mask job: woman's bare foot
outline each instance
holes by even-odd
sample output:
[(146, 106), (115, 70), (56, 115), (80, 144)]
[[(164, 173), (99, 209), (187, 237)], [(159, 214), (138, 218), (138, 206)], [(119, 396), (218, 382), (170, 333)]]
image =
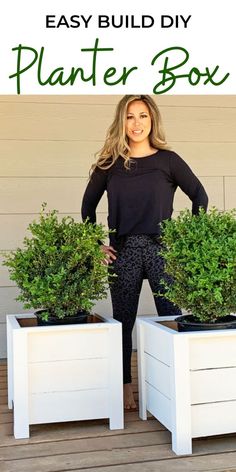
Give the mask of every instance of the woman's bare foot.
[(134, 399), (132, 387), (131, 383), (127, 383), (129, 384), (124, 384), (124, 408), (127, 410), (133, 409), (137, 408), (137, 406)]

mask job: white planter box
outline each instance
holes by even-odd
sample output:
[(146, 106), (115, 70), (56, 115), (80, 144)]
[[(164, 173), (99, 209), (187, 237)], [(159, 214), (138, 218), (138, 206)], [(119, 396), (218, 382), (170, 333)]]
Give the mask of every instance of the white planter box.
[(74, 325), (21, 327), (18, 320), (22, 318), (32, 320), (35, 315), (7, 315), (8, 364), (8, 408), (14, 408), (14, 438), (29, 438), (29, 425), (34, 424), (82, 420), (105, 418), (109, 418), (110, 429), (120, 429), (124, 428), (123, 415), (122, 341), (121, 324), (111, 318), (101, 318), (103, 322)]
[(173, 320), (175, 317), (140, 317), (137, 319), (138, 339), (139, 397), (140, 405), (140, 417), (145, 420), (148, 411), (162, 423), (172, 434), (172, 449), (177, 454), (190, 454), (192, 450), (192, 438), (206, 436), (236, 432), (236, 330), (230, 330), (187, 332), (178, 332), (165, 325), (158, 323), (157, 321)]

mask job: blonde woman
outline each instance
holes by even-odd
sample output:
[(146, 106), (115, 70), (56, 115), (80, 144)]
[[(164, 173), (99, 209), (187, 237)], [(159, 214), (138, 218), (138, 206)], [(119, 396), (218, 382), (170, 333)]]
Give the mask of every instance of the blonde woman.
[[(116, 232), (110, 235), (110, 246), (101, 245), (107, 263), (117, 275), (110, 287), (112, 300), (114, 318), (122, 322), (123, 342), (124, 405), (126, 409), (136, 408), (131, 381), (132, 330), (135, 322), (140, 292), (144, 278), (148, 279), (152, 292), (156, 293), (162, 290), (160, 279), (165, 277), (162, 259), (159, 254), (160, 246), (159, 238), (160, 232), (160, 222), (172, 216), (174, 194), (178, 185), (192, 201), (192, 213), (197, 214), (200, 207), (207, 208), (208, 198), (202, 185), (185, 162), (174, 152), (168, 148), (162, 126), (160, 113), (154, 100), (149, 95), (125, 95), (117, 106), (114, 120), (108, 130), (105, 143), (98, 156), (97, 162), (92, 167), (92, 174), (84, 195), (82, 205), (82, 219), (89, 218), (91, 222), (96, 222), (96, 208), (105, 190), (108, 198), (108, 227)], [(181, 314), (180, 309), (164, 298), (155, 296), (154, 299), (157, 311), (160, 316)]]

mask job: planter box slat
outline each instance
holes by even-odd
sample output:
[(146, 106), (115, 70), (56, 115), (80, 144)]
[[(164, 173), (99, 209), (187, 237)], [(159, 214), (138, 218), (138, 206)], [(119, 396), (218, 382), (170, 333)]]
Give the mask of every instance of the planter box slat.
[(107, 359), (86, 359), (82, 360), (65, 361), (51, 362), (46, 362), (35, 364), (29, 364), (29, 390), (31, 394), (36, 393), (77, 390), (84, 390), (92, 388), (107, 388), (109, 383), (108, 375), (109, 371), (109, 364)]
[[(149, 341), (147, 346), (146, 344), (146, 347), (145, 352), (149, 354), (164, 363), (168, 365), (170, 365), (171, 360), (170, 351), (166, 347), (167, 344), (169, 344), (169, 338), (168, 333), (167, 333), (163, 330), (157, 333), (153, 332), (152, 328), (153, 327), (148, 325), (144, 327), (145, 331), (145, 336), (147, 336)], [(154, 324), (155, 326), (155, 321)]]
[(192, 339), (189, 347), (190, 351), (190, 369), (194, 370), (201, 369), (212, 368), (216, 368), (232, 366), (236, 366), (236, 346), (235, 339), (232, 332), (236, 331), (236, 330), (220, 330), (219, 332), (215, 331), (212, 338), (212, 331), (210, 336), (207, 336), (207, 332), (205, 332), (205, 337)]
[(223, 434), (230, 433), (234, 433), (236, 430), (236, 401), (230, 401), (228, 402), (224, 402), (196, 405), (192, 406), (191, 410), (192, 414), (192, 437), (206, 436)]
[(151, 385), (147, 383), (146, 385), (147, 399), (147, 409), (151, 414), (157, 418), (159, 418), (159, 420), (167, 429), (171, 430), (171, 404), (170, 400), (152, 386)]
[(171, 393), (170, 378), (170, 367), (162, 363), (158, 360), (147, 354), (145, 356), (145, 361), (146, 381), (161, 393), (165, 395), (166, 397), (170, 398)]
[[(76, 340), (77, 333), (74, 327), (69, 329), (61, 326), (57, 326), (58, 330), (56, 332), (54, 327), (54, 337), (50, 336), (52, 331), (48, 328), (40, 327), (42, 331), (39, 333), (30, 332), (28, 339), (29, 345), (29, 362), (40, 362), (66, 360), (94, 358), (99, 357), (107, 357), (108, 353), (107, 331), (102, 323), (102, 326), (98, 325), (96, 330), (90, 328), (86, 326), (87, 330), (81, 328), (79, 344)], [(42, 337), (45, 348), (43, 353), (42, 351)], [(61, 349), (57, 349), (59, 345)], [(32, 330), (36, 328), (29, 328)]]
[(109, 404), (108, 389), (96, 389), (90, 390), (68, 392), (57, 392), (37, 394), (32, 395), (29, 400), (29, 419), (31, 424), (49, 423), (81, 420), (98, 419), (107, 417), (107, 405)]
[(236, 368), (221, 368), (219, 369), (212, 369), (196, 371), (190, 373), (191, 391), (191, 404), (211, 403), (234, 400), (236, 397)]

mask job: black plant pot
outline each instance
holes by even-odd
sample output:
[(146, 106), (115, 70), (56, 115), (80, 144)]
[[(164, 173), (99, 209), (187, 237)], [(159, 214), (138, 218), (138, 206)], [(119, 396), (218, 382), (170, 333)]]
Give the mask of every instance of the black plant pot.
[(232, 329), (236, 329), (236, 316), (230, 315), (224, 316), (226, 317), (221, 318), (219, 322), (209, 323), (202, 322), (196, 321), (194, 317), (191, 315), (182, 315), (184, 316), (177, 317), (176, 320), (178, 327), (178, 331), (182, 332), (185, 331), (200, 331), (209, 330)]
[(78, 324), (87, 323), (89, 313), (87, 311), (83, 310), (78, 311), (76, 315), (74, 316), (68, 316), (62, 319), (60, 319), (52, 315), (49, 316), (47, 321), (43, 320), (41, 317), (42, 313), (47, 311), (49, 310), (44, 309), (40, 309), (35, 312), (37, 319), (37, 321), (39, 326), (63, 325), (74, 324)]

